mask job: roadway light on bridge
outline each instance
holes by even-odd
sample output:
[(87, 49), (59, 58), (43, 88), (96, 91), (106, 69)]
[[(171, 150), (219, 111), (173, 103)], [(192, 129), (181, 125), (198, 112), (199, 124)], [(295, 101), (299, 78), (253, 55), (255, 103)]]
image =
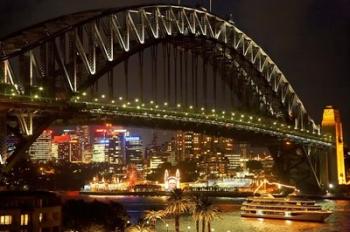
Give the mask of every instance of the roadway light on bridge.
[(251, 116), (248, 118), (251, 120), (254, 118)]
[(154, 107), (157, 109), (160, 107), (157, 105)]
[(140, 106), (137, 106), (137, 109), (140, 109)]
[(181, 106), (181, 104), (177, 104), (177, 107), (180, 108)]
[(193, 106), (191, 105), (190, 104), (189, 109), (193, 109)]
[(37, 95), (34, 95), (35, 100), (36, 99), (40, 97), (36, 94)]
[(130, 105), (132, 103), (128, 102), (127, 101), (127, 105)]
[(115, 100), (112, 100), (111, 103), (114, 104), (115, 102)]
[(204, 111), (206, 109), (203, 107), (201, 107), (201, 111)]
[(273, 122), (273, 125), (276, 125), (277, 123), (278, 122)]
[(126, 104), (123, 104), (122, 107), (125, 108), (126, 106)]
[(85, 91), (84, 93), (83, 91), (82, 96), (86, 96), (87, 95)]
[(233, 112), (230, 114), (233, 116), (235, 116), (235, 113)]
[(39, 91), (43, 91), (44, 89), (41, 85), (39, 88)]
[(150, 104), (154, 104), (154, 101), (152, 100), (151, 99)]
[(96, 98), (94, 98), (94, 101), (97, 102), (99, 100)]
[(138, 102), (139, 102), (139, 99), (137, 98), (133, 101)]
[(215, 109), (210, 110), (214, 113), (215, 113)]
[(222, 110), (222, 114), (225, 114), (227, 112), (223, 111)]
[(102, 93), (101, 98), (103, 98), (104, 100), (105, 96), (104, 93), (103, 95)]
[(123, 101), (123, 97), (122, 97), (117, 98), (121, 101), (122, 99)]
[(166, 102), (164, 102), (164, 106), (168, 106), (168, 103)]
[(244, 118), (246, 116), (243, 114), (241, 114), (241, 118)]
[(261, 120), (261, 118), (258, 118), (259, 123)]

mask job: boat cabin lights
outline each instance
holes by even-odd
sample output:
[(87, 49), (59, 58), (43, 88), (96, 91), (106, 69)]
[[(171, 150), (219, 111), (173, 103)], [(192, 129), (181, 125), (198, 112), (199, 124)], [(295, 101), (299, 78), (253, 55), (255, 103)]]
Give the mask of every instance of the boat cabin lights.
[(264, 214), (262, 210), (257, 210), (256, 213), (258, 215), (264, 215)]
[(291, 217), (291, 212), (289, 211), (285, 211), (285, 217)]

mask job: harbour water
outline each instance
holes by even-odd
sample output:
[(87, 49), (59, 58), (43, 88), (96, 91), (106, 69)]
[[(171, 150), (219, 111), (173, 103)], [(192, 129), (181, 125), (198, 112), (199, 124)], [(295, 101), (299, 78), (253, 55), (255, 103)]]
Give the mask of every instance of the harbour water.
[[(244, 199), (242, 198), (212, 198), (212, 200), (221, 212), (219, 214), (219, 218), (212, 222), (212, 231), (225, 232), (233, 231), (238, 232), (244, 231), (255, 232), (277, 232), (281, 231), (285, 232), (290, 231), (307, 232), (311, 231), (332, 232), (350, 232), (350, 201), (326, 200), (318, 202), (320, 204), (325, 208), (333, 210), (334, 213), (323, 223), (315, 223), (280, 220), (254, 219), (240, 217), (240, 206)], [(159, 210), (165, 208), (167, 197), (152, 197), (130, 196), (84, 196), (82, 197), (89, 200), (114, 201), (121, 203), (127, 210), (132, 223), (137, 223), (143, 216), (144, 210)], [(195, 227), (195, 223), (192, 219), (191, 215), (183, 215), (180, 220), (181, 232), (196, 231)], [(174, 232), (174, 220), (171, 218), (166, 218), (162, 221), (158, 221), (156, 227), (157, 232)]]

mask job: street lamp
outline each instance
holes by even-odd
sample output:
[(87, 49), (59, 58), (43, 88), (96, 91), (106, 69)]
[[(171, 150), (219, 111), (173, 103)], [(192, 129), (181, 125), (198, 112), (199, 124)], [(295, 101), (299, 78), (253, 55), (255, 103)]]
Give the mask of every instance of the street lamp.
[(168, 232), (168, 230), (169, 224), (166, 224), (166, 231)]

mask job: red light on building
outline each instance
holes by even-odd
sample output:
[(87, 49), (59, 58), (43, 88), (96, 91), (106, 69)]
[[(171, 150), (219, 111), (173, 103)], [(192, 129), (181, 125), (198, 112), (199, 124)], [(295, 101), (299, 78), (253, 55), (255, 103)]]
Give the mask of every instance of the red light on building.
[(59, 136), (54, 136), (53, 142), (56, 143), (65, 143), (70, 142), (71, 138), (70, 139), (70, 135), (66, 134)]

